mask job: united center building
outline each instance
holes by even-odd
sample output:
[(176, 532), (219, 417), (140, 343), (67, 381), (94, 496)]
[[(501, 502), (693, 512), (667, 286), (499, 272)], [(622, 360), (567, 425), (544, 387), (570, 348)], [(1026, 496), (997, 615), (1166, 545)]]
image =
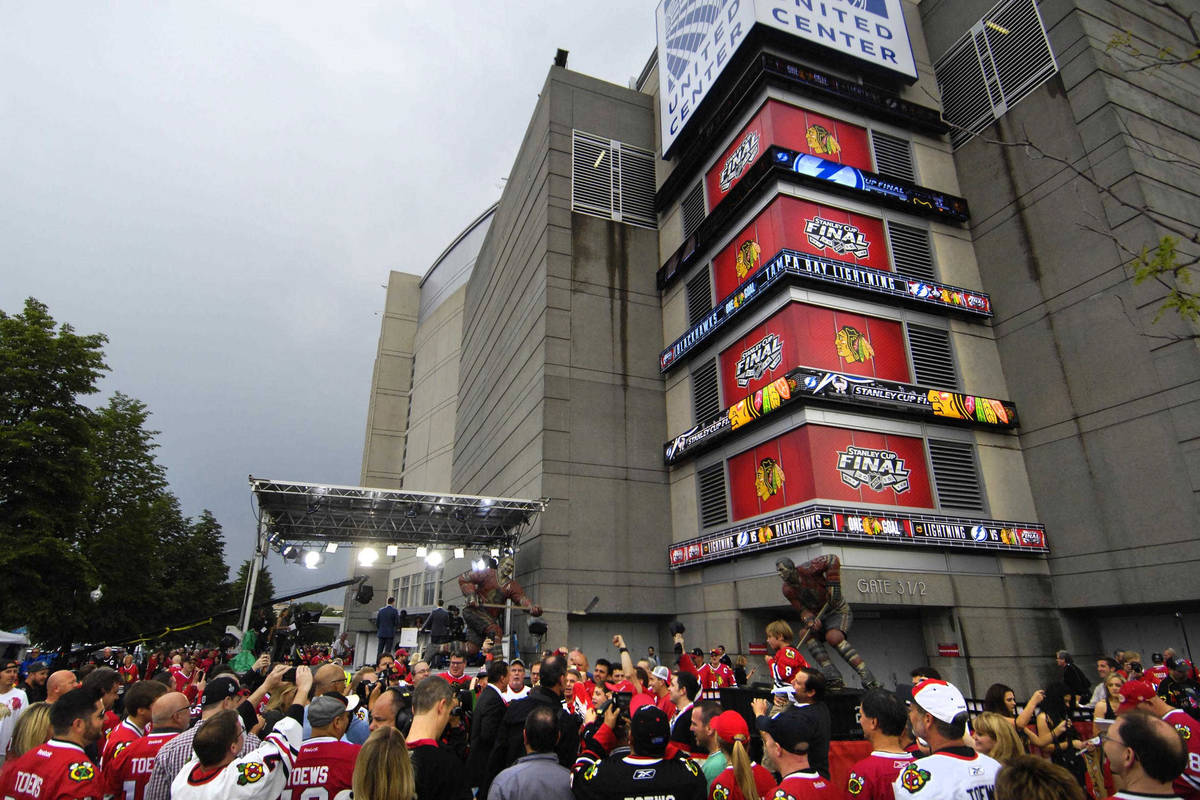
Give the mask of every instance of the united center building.
[[(517, 551), (518, 579), (548, 612), (549, 642), (607, 654), (613, 632), (638, 648), (669, 649), (666, 622), (683, 621), (688, 645), (748, 653), (772, 618), (796, 618), (782, 597), (774, 562), (837, 553), (855, 620), (849, 637), (884, 683), (904, 682), (911, 667), (931, 663), (978, 695), (995, 680), (1031, 689), (1043, 683), (1059, 646), (1088, 656), (1124, 646), (1148, 652), (1182, 642), (1180, 628), (1197, 610), (1200, 362), (1192, 328), (1170, 314), (1156, 322), (1162, 287), (1134, 282), (1119, 243), (1157, 242), (1165, 230), (1112, 199), (1113, 186), (1168, 218), (1196, 221), (1196, 180), (1167, 174), (1174, 153), (1195, 152), (1197, 78), (1178, 72), (1124, 69), (1108, 41), (1124, 30), (1138, 41), (1173, 42), (1177, 31), (1166, 14), (1113, 2), (978, 2), (683, 0), (657, 10), (658, 48), (631, 89), (551, 67), (500, 201), (474, 221), (422, 277), (392, 272), (373, 383), (362, 477), (363, 485), (551, 500)], [(461, 599), (455, 579), (479, 553), (434, 568), (403, 554), (374, 573), (411, 613)]]

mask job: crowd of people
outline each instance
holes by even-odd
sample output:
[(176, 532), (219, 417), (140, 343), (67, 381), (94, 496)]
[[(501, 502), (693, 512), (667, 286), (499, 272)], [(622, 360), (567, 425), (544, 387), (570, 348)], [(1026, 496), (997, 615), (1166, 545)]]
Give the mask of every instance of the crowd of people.
[[(0, 798), (19, 800), (58, 798), (265, 798), (291, 800), (401, 800), (674, 798), (678, 800), (803, 800), (817, 798), (1016, 800), (1200, 797), (1200, 690), (1191, 663), (1169, 651), (1148, 670), (1135, 652), (1098, 660), (1095, 685), (1065, 651), (1057, 654), (1056, 680), (1021, 704), (1011, 687), (995, 683), (978, 705), (927, 665), (912, 670), (912, 685), (886, 690), (865, 679), (866, 692), (839, 690), (800, 654), (787, 621), (768, 625), (763, 689), (728, 693), (757, 671), (714, 646), (705, 654), (686, 650), (683, 630), (673, 630), (674, 652), (661, 659), (650, 649), (636, 659), (621, 635), (613, 635), (610, 653), (592, 660), (580, 649), (546, 651), (529, 663), (495, 654), (490, 637), (469, 652), (451, 647), (445, 667), (436, 672), (420, 653), (389, 647), (374, 664), (353, 671), (327, 648), (296, 651), (282, 664), (266, 652), (239, 674), (217, 649), (158, 651), (137, 664), (132, 655), (105, 649), (77, 669), (55, 669), (51, 657), (32, 649), (25, 661), (0, 663)], [(833, 741), (833, 715), (852, 707), (860, 741)], [(851, 704), (832, 702), (841, 692)]]

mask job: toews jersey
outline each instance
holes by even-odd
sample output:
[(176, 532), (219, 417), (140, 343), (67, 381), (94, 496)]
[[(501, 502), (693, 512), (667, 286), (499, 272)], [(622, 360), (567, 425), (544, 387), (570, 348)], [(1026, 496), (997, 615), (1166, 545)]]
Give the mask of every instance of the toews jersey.
[(1173, 783), (1173, 789), (1183, 800), (1200, 800), (1200, 724), (1183, 710), (1173, 709), (1162, 718), (1173, 725), (1185, 742), (1187, 753), (1187, 763), (1183, 772)]
[[(744, 796), (736, 781), (734, 767), (730, 765), (724, 768), (712, 782), (708, 793), (709, 800), (744, 800)], [(774, 790), (776, 785), (773, 777), (770, 772), (757, 763), (752, 763), (752, 772), (755, 785), (760, 798), (769, 798)]]
[(159, 749), (178, 733), (174, 732), (150, 733), (149, 735), (128, 742), (106, 757), (101, 778), (105, 797), (120, 800), (143, 800), (146, 788), (153, 770), (154, 761)]
[(914, 759), (911, 753), (894, 753), (874, 751), (870, 755), (855, 764), (847, 777), (846, 794), (851, 798), (859, 798), (863, 800), (894, 800), (893, 785), (902, 770), (906, 768)]
[(350, 795), (354, 767), (360, 750), (360, 746), (328, 737), (317, 737), (305, 741), (300, 748), (281, 800), (347, 800)]
[(622, 758), (609, 758), (589, 766), (574, 777), (573, 790), (576, 800), (602, 800), (662, 797), (672, 797), (676, 800), (702, 800), (707, 797), (706, 784), (699, 767), (690, 759), (671, 758), (667, 759), (627, 756)]
[(800, 668), (808, 668), (809, 664), (796, 648), (788, 646), (780, 648), (769, 660), (772, 677), (775, 688), (790, 688), (791, 679)]
[(100, 764), (102, 768), (106, 767), (110, 759), (121, 749), (143, 737), (144, 733), (137, 725), (126, 718), (113, 731), (109, 733), (103, 744)]
[(772, 794), (763, 797), (773, 800), (833, 800), (838, 796), (832, 784), (814, 771), (806, 770), (792, 773), (784, 777)]
[(697, 670), (698, 679), (702, 690), (713, 691), (725, 687), (737, 686), (732, 669), (726, 665), (719, 662), (716, 666), (706, 663)]
[(302, 729), (300, 724), (288, 716), (276, 723), (275, 728), (259, 748), (214, 771), (203, 768), (197, 759), (190, 760), (172, 782), (170, 797), (174, 800), (275, 800), (283, 791), (301, 743)]
[(101, 800), (103, 793), (98, 770), (81, 747), (70, 742), (53, 739), (28, 751), (7, 768), (5, 781), (0, 787), (0, 796), (8, 800)]
[(993, 795), (996, 776), (1001, 768), (1000, 763), (986, 755), (979, 754), (970, 748), (956, 746), (937, 751), (929, 756), (915, 760), (903, 769), (893, 785), (896, 800), (908, 800), (913, 797), (922, 800), (990, 800)]

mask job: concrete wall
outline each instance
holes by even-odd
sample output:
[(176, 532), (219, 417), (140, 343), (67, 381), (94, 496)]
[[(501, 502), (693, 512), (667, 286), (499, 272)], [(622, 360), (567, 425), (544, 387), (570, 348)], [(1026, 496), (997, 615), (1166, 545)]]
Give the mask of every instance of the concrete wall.
[(418, 276), (394, 271), (390, 274), (378, 348), (373, 372), (360, 481), (360, 485), (383, 488), (399, 488), (407, 429), (419, 301)]
[[(1200, 84), (1194, 69), (1135, 70), (1136, 60), (1105, 49), (1113, 34), (1128, 31), (1143, 52), (1182, 47), (1179, 22), (1136, 0), (1047, 0), (1039, 4), (1061, 72), (955, 154), (960, 182), (972, 209), (971, 227), (981, 274), (996, 308), (995, 333), (1010, 393), (1022, 414), (1021, 443), (1040, 520), (1047, 525), (1056, 602), (1063, 608), (1200, 600), (1200, 585), (1194, 579), (1200, 556), (1200, 361), (1194, 338), (1198, 330), (1168, 313), (1155, 322), (1164, 289), (1153, 282), (1135, 286), (1128, 263), (1130, 253), (1152, 245), (1168, 230), (1135, 209), (1145, 207), (1172, 226), (1194, 231), (1200, 205), (1200, 175), (1172, 161), (1182, 158), (1197, 164)], [(920, 5), (932, 50), (940, 54), (992, 4), (991, 0), (943, 1)], [(986, 140), (1019, 141), (1027, 136), (1037, 148), (1006, 147)]]
[[(655, 369), (662, 338), (654, 276), (658, 264), (656, 232), (570, 212), (572, 128), (647, 149), (654, 146), (654, 121), (648, 96), (552, 67), (466, 292), (453, 489), (465, 493), (550, 498), (550, 507), (520, 546), (517, 577), (541, 605), (562, 610), (582, 607), (596, 594), (603, 594), (605, 612), (627, 614), (671, 607), (670, 576), (662, 569), (670, 524), (664, 471), (659, 448), (666, 434), (661, 382)], [(550, 643), (569, 638), (566, 614), (548, 613)]]

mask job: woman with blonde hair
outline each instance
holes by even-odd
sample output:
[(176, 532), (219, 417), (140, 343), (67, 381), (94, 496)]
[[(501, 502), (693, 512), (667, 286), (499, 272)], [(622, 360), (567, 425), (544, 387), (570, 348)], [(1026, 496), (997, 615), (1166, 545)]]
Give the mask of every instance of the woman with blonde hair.
[(415, 796), (415, 776), (403, 733), (388, 725), (378, 729), (371, 734), (360, 750), (352, 776), (352, 793), (355, 800), (413, 800)]
[(1007, 717), (995, 712), (983, 712), (975, 717), (972, 724), (972, 735), (974, 742), (974, 749), (981, 754), (987, 755), (1005, 765), (1009, 764), (1015, 757), (1025, 754), (1025, 748), (1018, 735), (1014, 726)]
[(36, 702), (27, 707), (15, 724), (10, 742), (9, 760), (14, 760), (28, 751), (48, 741), (51, 735), (50, 719), (49, 715), (52, 705), (45, 702)]
[(710, 726), (716, 734), (719, 747), (726, 756), (728, 764), (710, 784), (708, 796), (709, 800), (766, 800), (774, 793), (775, 783), (770, 772), (760, 765), (751, 761), (747, 749), (749, 742), (749, 729), (745, 720), (737, 711), (728, 710), (723, 712), (712, 720)]

